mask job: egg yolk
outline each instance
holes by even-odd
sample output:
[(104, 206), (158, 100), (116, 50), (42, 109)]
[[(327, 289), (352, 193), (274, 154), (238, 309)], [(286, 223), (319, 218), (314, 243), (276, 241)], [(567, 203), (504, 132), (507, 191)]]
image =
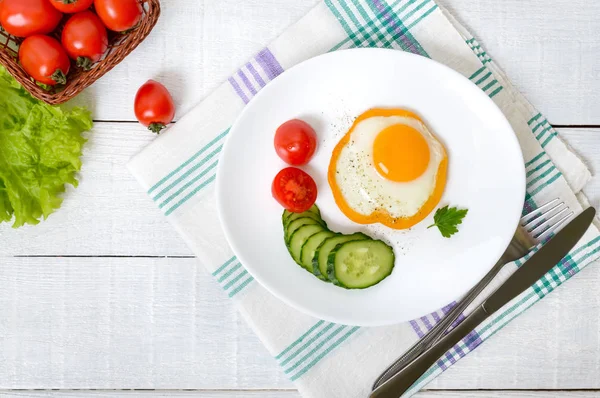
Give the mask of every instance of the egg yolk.
[(373, 149), (373, 159), (376, 170), (384, 177), (389, 180), (399, 182), (406, 182), (411, 181), (419, 177), (427, 170), (430, 160), (430, 152), (428, 143), (421, 133), (417, 130), (409, 126), (401, 124), (397, 124), (389, 127), (381, 131), (374, 140)]

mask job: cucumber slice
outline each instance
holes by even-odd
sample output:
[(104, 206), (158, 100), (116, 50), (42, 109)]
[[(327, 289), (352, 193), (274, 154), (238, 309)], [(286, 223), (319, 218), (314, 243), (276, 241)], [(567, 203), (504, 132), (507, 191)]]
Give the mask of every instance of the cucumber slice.
[(286, 244), (289, 244), (291, 237), (296, 230), (305, 225), (319, 225), (323, 229), (322, 225), (320, 222), (308, 217), (304, 217), (295, 220), (291, 222), (284, 228), (285, 234), (285, 238)]
[(368, 236), (362, 233), (356, 233), (351, 235), (335, 234), (337, 235), (327, 239), (317, 248), (313, 257), (313, 273), (321, 279), (327, 279), (327, 263), (329, 254), (338, 244), (356, 240), (361, 240), (370, 239)]
[(285, 227), (286, 224), (288, 219), (291, 215), (296, 214), (291, 212), (286, 209), (283, 213), (282, 216), (282, 222)]
[(320, 212), (319, 208), (318, 208), (315, 203), (310, 209), (305, 212), (301, 213), (294, 213), (287, 210), (284, 210), (282, 217), (282, 221), (284, 225), (285, 225), (288, 220), (289, 217), (294, 214), (304, 214), (308, 212), (310, 212), (320, 217)]
[[(323, 230), (319, 232), (309, 237), (309, 238), (302, 247), (300, 258), (300, 262), (302, 266), (310, 272), (314, 274), (313, 263), (313, 258), (315, 254), (316, 250), (326, 239), (337, 235), (337, 234), (328, 230)], [(326, 279), (325, 277), (320, 279)]]
[(308, 211), (313, 213), (319, 216), (320, 217), (321, 215), (320, 210), (316, 204), (314, 204)]
[(329, 253), (327, 274), (329, 279), (335, 284), (350, 289), (362, 289), (370, 287), (380, 282), (392, 273), (394, 265), (395, 259), (394, 253), (392, 248), (383, 242), (378, 240), (358, 240), (339, 244)]
[(285, 209), (282, 215), (282, 223), (284, 226), (285, 227), (287, 219), (292, 213)]
[(284, 224), (284, 228), (285, 228), (293, 221), (300, 218), (311, 218), (317, 221), (326, 228), (326, 223), (322, 220), (320, 216), (315, 213), (308, 211), (307, 212), (301, 213), (292, 213), (287, 219)]
[(289, 251), (294, 261), (304, 268), (306, 268), (304, 264), (301, 261), (301, 253), (303, 247), (307, 241), (311, 236), (324, 231), (322, 226), (319, 224), (311, 224), (307, 225), (304, 225), (299, 228), (291, 235), (288, 246)]

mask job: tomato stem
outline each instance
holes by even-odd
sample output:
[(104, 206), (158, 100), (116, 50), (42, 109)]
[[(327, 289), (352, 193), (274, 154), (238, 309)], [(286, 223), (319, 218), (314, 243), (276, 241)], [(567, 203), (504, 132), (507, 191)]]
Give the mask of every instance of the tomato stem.
[(86, 57), (79, 56), (76, 61), (76, 65), (81, 68), (85, 70), (85, 71), (89, 71), (91, 68), (93, 64), (93, 62), (90, 58)]
[(158, 134), (166, 127), (164, 124), (160, 123), (151, 123), (148, 127), (148, 129), (154, 133)]
[(72, 4), (77, 2), (79, 0), (59, 0), (64, 4)]
[(62, 70), (58, 69), (49, 77), (58, 84), (66, 84), (67, 81), (66, 76)]

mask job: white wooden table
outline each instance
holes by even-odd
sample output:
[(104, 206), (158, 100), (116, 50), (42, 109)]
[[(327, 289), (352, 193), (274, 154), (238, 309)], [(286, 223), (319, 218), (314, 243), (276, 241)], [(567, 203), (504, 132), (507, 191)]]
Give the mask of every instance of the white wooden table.
[[(76, 397), (94, 388), (93, 396), (169, 396), (215, 398), (299, 398), (298, 394), (210, 276), (193, 258), (191, 252), (125, 169), (125, 162), (154, 138), (133, 120), (132, 101), (137, 88), (149, 78), (157, 78), (171, 88), (181, 116), (252, 55), (307, 12), (318, 0), (163, 0), (163, 16), (149, 38), (132, 55), (75, 101), (93, 109), (96, 123), (85, 150), (80, 188), (68, 190), (62, 209), (41, 225), (13, 230), (6, 225), (0, 226), (0, 397), (33, 396)], [(476, 35), (516, 85), (549, 119), (595, 171), (600, 169), (600, 2), (583, 0), (444, 0), (440, 1)], [(600, 397), (600, 267), (596, 264), (587, 268), (431, 384), (419, 398), (482, 397)], [(595, 178), (585, 190), (593, 204), (600, 204), (600, 179)]]

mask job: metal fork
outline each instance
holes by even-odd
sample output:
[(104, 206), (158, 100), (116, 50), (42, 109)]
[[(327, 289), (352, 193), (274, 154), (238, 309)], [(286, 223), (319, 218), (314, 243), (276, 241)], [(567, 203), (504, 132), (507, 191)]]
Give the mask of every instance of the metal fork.
[(422, 338), (409, 349), (377, 378), (372, 388), (374, 390), (439, 340), (448, 330), (466, 309), (489, 284), (506, 264), (521, 258), (527, 254), (539, 243), (549, 238), (554, 231), (574, 214), (564, 202), (554, 199), (522, 217), (519, 225), (508, 247), (493, 268), (484, 276), (482, 280), (469, 291), (460, 302), (453, 307), (443, 319), (439, 322)]

